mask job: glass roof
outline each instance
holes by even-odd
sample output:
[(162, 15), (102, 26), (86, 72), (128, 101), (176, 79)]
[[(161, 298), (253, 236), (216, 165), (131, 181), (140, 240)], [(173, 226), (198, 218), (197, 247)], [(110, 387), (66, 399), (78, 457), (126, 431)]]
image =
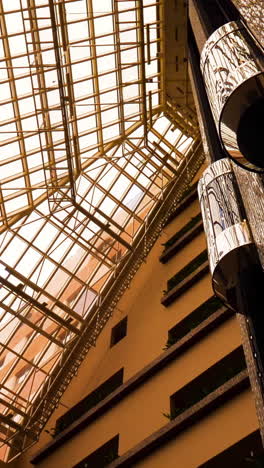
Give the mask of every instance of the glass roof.
[(54, 373), (62, 355), (89, 324), (89, 312), (99, 303), (109, 279), (114, 275), (118, 264), (132, 251), (136, 236), (169, 183), (175, 179), (194, 143), (193, 135), (181, 131), (163, 115), (162, 40), (161, 2), (152, 0), (74, 0), (70, 1), (34, 0), (0, 0), (0, 87), (1, 91), (0, 142), (1, 146), (0, 225), (0, 291), (1, 309), (0, 394), (2, 458), (7, 458), (7, 443), (11, 446), (25, 422), (40, 391)]

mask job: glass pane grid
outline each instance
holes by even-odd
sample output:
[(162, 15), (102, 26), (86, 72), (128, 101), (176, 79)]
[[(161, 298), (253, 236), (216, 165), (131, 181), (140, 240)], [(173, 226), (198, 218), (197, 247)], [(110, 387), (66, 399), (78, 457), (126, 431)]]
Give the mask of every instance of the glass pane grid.
[[(12, 448), (12, 453), (20, 453), (37, 438), (36, 430), (29, 425), (35, 406), (63, 364), (63, 359), (96, 314), (109, 283), (122, 262), (130, 255), (140, 230), (146, 228), (146, 220), (170, 183), (175, 180), (194, 142), (194, 138), (176, 128), (164, 115), (162, 105), (162, 42), (160, 13), (162, 2), (130, 0), (79, 0), (52, 2), (45, 0), (0, 0), (0, 81), (2, 113), (0, 122), (1, 170), (0, 199), (0, 277), (1, 325), (0, 376), (2, 387), (0, 398), (1, 414), (0, 440)], [(7, 460), (9, 451), (2, 447), (0, 457)]]

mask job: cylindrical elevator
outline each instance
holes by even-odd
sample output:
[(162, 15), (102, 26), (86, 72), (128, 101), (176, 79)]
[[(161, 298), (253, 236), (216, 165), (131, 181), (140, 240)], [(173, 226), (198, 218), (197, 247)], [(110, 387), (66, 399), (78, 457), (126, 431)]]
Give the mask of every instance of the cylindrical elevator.
[[(243, 202), (232, 166), (229, 161), (227, 147), (231, 140), (231, 130), (228, 134), (229, 140), (224, 140), (227, 134), (227, 122), (234, 109), (246, 107), (245, 101), (239, 95), (243, 80), (248, 83), (258, 79), (257, 59), (253, 61), (251, 51), (258, 50), (251, 39), (251, 49), (244, 44), (244, 33), (238, 27), (241, 23), (238, 12), (231, 1), (193, 0), (203, 28), (206, 35), (211, 34), (208, 40), (204, 43), (200, 58), (192, 28), (190, 24), (188, 42), (190, 64), (207, 146), (212, 164), (205, 171), (199, 185), (199, 195), (207, 241), (214, 291), (228, 305), (239, 313), (250, 315), (252, 294), (257, 294), (256, 286), (264, 280), (263, 272), (256, 247), (247, 221)], [(228, 70), (233, 77), (233, 81), (227, 79)], [(247, 95), (252, 97), (256, 96), (252, 89)], [(239, 119), (233, 124), (239, 126)], [(212, 32), (214, 27), (218, 27), (216, 31)], [(236, 140), (234, 131), (232, 139)], [(223, 26), (222, 21), (228, 21)], [(238, 71), (238, 62), (241, 66)]]
[[(262, 292), (264, 281), (263, 268), (259, 258), (259, 246), (255, 244), (247, 216), (251, 218), (246, 197), (250, 188), (238, 185), (237, 178), (238, 171), (247, 173), (247, 183), (263, 194), (261, 177), (243, 169), (261, 173), (263, 167), (259, 150), (260, 141), (258, 137), (264, 123), (262, 106), (263, 90), (263, 55), (259, 46), (245, 26), (239, 13), (231, 0), (190, 0), (190, 21), (188, 39), (189, 58), (192, 78), (198, 105), (202, 135), (211, 165), (206, 169), (199, 185), (199, 195), (207, 242), (214, 291), (226, 304), (237, 312), (242, 332), (242, 337), (252, 389), (255, 395), (257, 412), (262, 440), (264, 446), (264, 317), (259, 307), (263, 300)], [(246, 149), (253, 140), (253, 152)], [(231, 163), (230, 157), (243, 168)], [(200, 69), (200, 52), (202, 57)]]
[(262, 132), (264, 121), (264, 65), (263, 54), (254, 42), (252, 37), (246, 29), (241, 20), (225, 24), (216, 30), (209, 38), (205, 44), (201, 56), (201, 68), (207, 93), (218, 132), (226, 154), (243, 167), (250, 170), (259, 171), (264, 171), (263, 140)]
[(208, 248), (210, 269), (212, 276), (212, 284), (215, 294), (222, 299), (225, 304), (237, 312), (250, 316), (252, 309), (252, 299), (256, 296), (258, 287), (264, 279), (256, 247), (250, 231), (249, 225), (245, 217), (245, 213), (235, 176), (229, 160), (225, 158), (212, 163), (204, 172), (198, 186), (198, 191)]

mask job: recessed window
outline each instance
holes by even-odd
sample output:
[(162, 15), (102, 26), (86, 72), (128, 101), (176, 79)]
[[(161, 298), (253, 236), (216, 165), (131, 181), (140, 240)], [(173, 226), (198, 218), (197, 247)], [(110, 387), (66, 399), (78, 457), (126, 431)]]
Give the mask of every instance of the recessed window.
[(189, 231), (197, 224), (202, 220), (201, 212), (200, 214), (199, 212), (196, 216), (192, 217), (190, 221), (187, 223), (178, 231), (163, 244), (161, 245), (164, 245), (165, 250), (171, 247)]
[(240, 346), (190, 382), (170, 397), (170, 405), (171, 409), (170, 418), (173, 419), (186, 410), (197, 403), (212, 392), (246, 368), (245, 360), (242, 346)]
[(108, 465), (118, 457), (119, 434), (115, 436), (83, 460), (74, 466), (73, 468), (103, 468)]
[(248, 435), (212, 458), (199, 466), (199, 468), (218, 468), (229, 467), (236, 468), (234, 467), (245, 468), (256, 468), (264, 466), (264, 456), (260, 433), (258, 429), (252, 433)]
[(168, 340), (166, 344), (166, 348), (168, 348), (175, 343), (188, 334), (192, 330), (194, 329), (204, 321), (217, 310), (224, 305), (219, 298), (213, 296), (203, 303), (190, 314), (185, 318), (168, 331)]
[(185, 279), (190, 275), (207, 260), (208, 260), (208, 256), (207, 249), (206, 249), (202, 252), (192, 260), (183, 268), (179, 271), (171, 278), (167, 281), (167, 291), (165, 291), (166, 294), (172, 289)]
[(110, 346), (112, 347), (125, 337), (127, 333), (127, 317), (126, 317), (120, 321), (116, 326), (112, 328), (111, 339), (111, 341)]
[(88, 395), (65, 413), (56, 421), (55, 435), (56, 435), (64, 430), (81, 417), (114, 391), (121, 385), (123, 384), (123, 378), (124, 370), (122, 367), (119, 371), (114, 374)]

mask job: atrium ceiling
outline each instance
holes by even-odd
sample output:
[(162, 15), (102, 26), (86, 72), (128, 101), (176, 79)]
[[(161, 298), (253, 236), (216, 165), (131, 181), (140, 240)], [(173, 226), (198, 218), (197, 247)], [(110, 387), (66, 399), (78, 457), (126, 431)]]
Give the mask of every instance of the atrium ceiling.
[[(176, 26), (171, 23), (165, 35), (163, 1), (145, 0), (0, 0), (0, 78), (1, 100), (0, 143), (1, 147), (0, 222), (0, 289), (1, 311), (0, 392), (2, 459), (13, 458), (36, 440), (51, 412), (42, 410), (38, 428), (31, 421), (47, 393), (77, 342), (90, 327), (92, 342), (100, 327), (98, 310), (110, 281), (118, 277), (118, 271), (135, 250), (140, 234), (147, 235), (149, 222), (155, 209), (162, 201), (200, 146), (200, 138), (187, 74), (186, 45), (182, 40), (173, 75), (165, 74), (170, 58), (164, 47), (166, 36)], [(171, 82), (184, 82), (184, 90), (178, 87), (180, 98), (168, 95), (167, 89), (173, 89)], [(182, 15), (177, 34), (186, 34), (186, 22)], [(97, 312), (95, 336), (91, 323)], [(178, 79), (176, 74), (182, 70), (182, 76)]]

